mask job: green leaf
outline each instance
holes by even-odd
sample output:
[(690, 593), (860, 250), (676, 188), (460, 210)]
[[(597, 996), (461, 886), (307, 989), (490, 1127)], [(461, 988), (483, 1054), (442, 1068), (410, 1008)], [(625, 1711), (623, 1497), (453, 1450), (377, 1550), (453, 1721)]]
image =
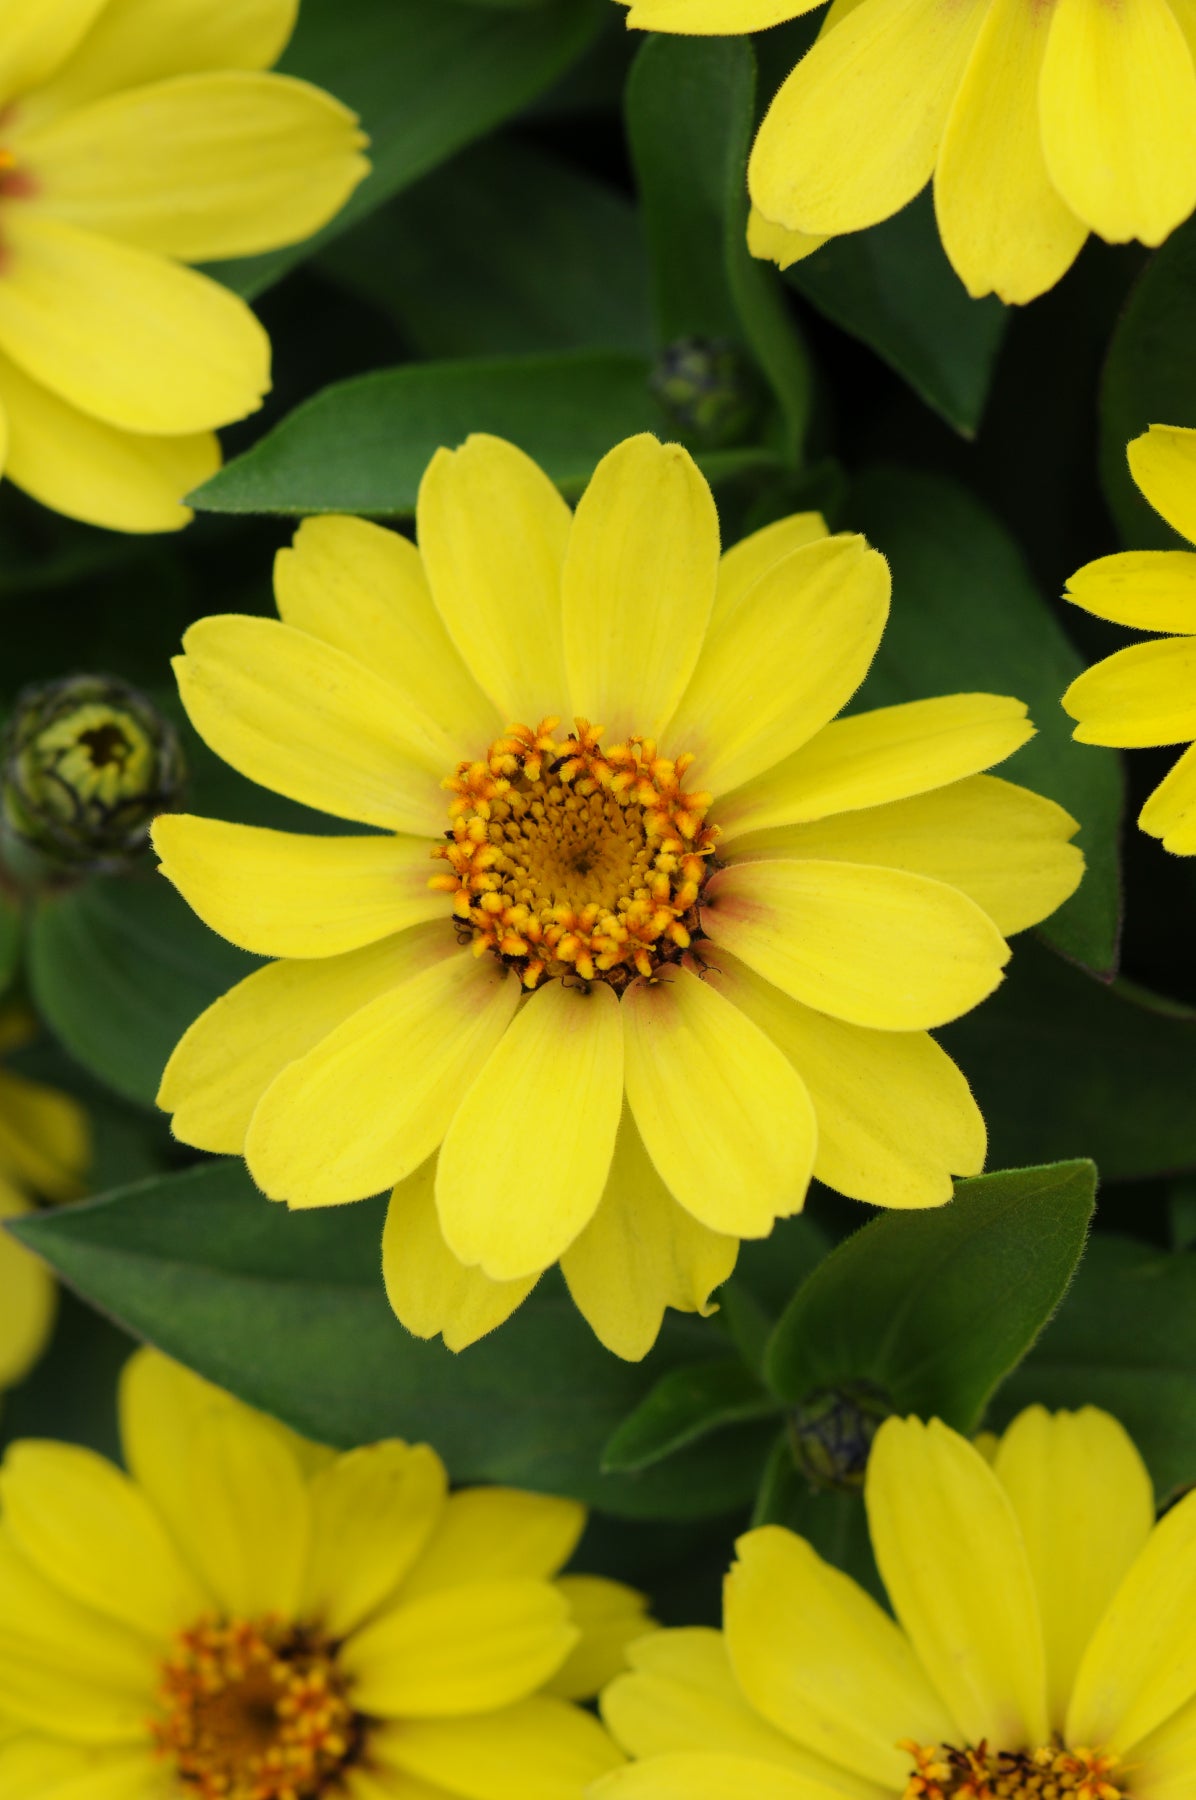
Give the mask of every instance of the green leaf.
[(550, 0), (533, 8), (487, 7), (446, 0), (304, 0), (295, 33), (279, 65), (281, 71), (317, 83), (357, 112), (369, 137), (372, 171), (334, 220), (309, 240), (262, 255), (214, 265), (212, 273), (247, 298), (255, 298), (287, 272), (400, 190), (517, 112), (547, 88), (583, 53), (608, 18), (608, 0)]
[(1154, 255), (1134, 287), (1108, 347), (1100, 398), (1100, 469), (1106, 496), (1124, 542), (1135, 547), (1168, 548), (1181, 541), (1141, 495), (1130, 475), (1126, 453), (1128, 443), (1154, 423), (1196, 427), (1196, 363), (1192, 355), (1192, 321), (1196, 308), (1196, 222), (1195, 218), (1179, 228)]
[(319, 258), (322, 271), (396, 320), (408, 344), (424, 358), (590, 348), (618, 349), (648, 355), (652, 342), (644, 245), (635, 209), (618, 191), (527, 142), (500, 138), (469, 150), (429, 176), (341, 238)]
[(999, 1163), (1037, 1162), (1090, 1154), (1106, 1180), (1133, 1180), (1196, 1167), (1196, 1013), (1127, 983), (1102, 984), (1024, 939), (1018, 941), (1007, 981), (982, 1007), (937, 1035), (965, 1070), (990, 1129), (990, 1156)]
[(1055, 1310), (1081, 1255), (1094, 1203), (1096, 1173), (1092, 1163), (1076, 1161), (1043, 1167), (999, 1172), (957, 1183), (954, 1203), (938, 1210), (884, 1213), (840, 1245), (815, 1270), (779, 1321), (766, 1357), (765, 1375), (777, 1395), (795, 1403), (817, 1388), (864, 1380), (878, 1384), (899, 1410), (939, 1416), (963, 1432), (974, 1430), (995, 1388), (1022, 1357)]
[(44, 1020), (69, 1051), (100, 1080), (126, 1097), (152, 1106), (166, 1059), (189, 1024), (221, 993), (257, 965), (254, 960), (207, 929), (163, 878), (151, 874), (141, 877), (98, 879), (38, 902), (30, 919), (27, 963), (34, 1000)]
[(974, 436), (981, 420), (1008, 314), (995, 297), (972, 301), (948, 262), (940, 241), (928, 190), (896, 216), (868, 230), (833, 239), (785, 272), (787, 280), (828, 319), (873, 349), (932, 408), (965, 437)]
[(1030, 1356), (1002, 1390), (998, 1411), (1002, 1427), (1024, 1406), (1038, 1402), (1050, 1408), (1102, 1407), (1116, 1416), (1127, 1429), (1147, 1463), (1161, 1503), (1196, 1481), (1196, 1254), (1164, 1252), (1136, 1240), (1111, 1234), (1097, 1235), (1063, 1307)]
[(602, 1469), (609, 1472), (634, 1472), (651, 1466), (704, 1437), (727, 1426), (775, 1416), (778, 1408), (775, 1397), (766, 1393), (739, 1359), (694, 1363), (666, 1373), (610, 1437), (602, 1453)]
[(1057, 950), (1103, 973), (1115, 967), (1120, 919), (1119, 833), (1124, 782), (1117, 753), (1075, 743), (1058, 698), (1084, 665), (1036, 589), (1014, 543), (983, 505), (950, 480), (880, 467), (866, 474), (853, 490), (848, 517), (893, 564), (894, 609), (879, 654), (857, 703), (871, 706), (959, 691), (988, 691), (1016, 696), (1028, 704), (1038, 735), (996, 772), (1054, 798), (1079, 820), (1088, 869), (1078, 892), (1039, 929)]
[(23, 916), (21, 906), (17, 896), (0, 887), (0, 995), (4, 994), (12, 984), (20, 967), (23, 937)]
[[(307, 514), (342, 511), (382, 517), (412, 515), (422, 475), (438, 447), (459, 445), (471, 432), (489, 432), (512, 440), (534, 458), (569, 496), (579, 495), (600, 458), (619, 440), (644, 430), (664, 434), (665, 419), (648, 389), (648, 366), (642, 358), (613, 352), (574, 352), (405, 366), (339, 383), (308, 400), (244, 455), (233, 461), (189, 498), (198, 509), (209, 512)], [(712, 452), (697, 459), (711, 479), (773, 465), (768, 451), (746, 449)]]
[(459, 1355), (407, 1335), (388, 1308), (378, 1269), (384, 1202), (292, 1213), (257, 1194), (240, 1161), (226, 1159), (22, 1221), (18, 1234), (87, 1298), (133, 1332), (318, 1441), (346, 1447), (396, 1435), (434, 1443), (457, 1481), (491, 1480), (568, 1494), (631, 1517), (713, 1517), (749, 1503), (764, 1453), (768, 1429), (750, 1424), (694, 1446), (658, 1469), (621, 1476), (599, 1474), (600, 1451), (608, 1436), (665, 1370), (709, 1354), (709, 1338), (700, 1323), (670, 1315), (656, 1351), (641, 1365), (621, 1363), (600, 1346), (556, 1279), (547, 1277), (515, 1316), (489, 1338)]
[(785, 418), (785, 452), (797, 459), (809, 422), (812, 397), (810, 365), (774, 270), (750, 257), (746, 244), (747, 213), (746, 164), (754, 128), (756, 71), (752, 45), (747, 38), (709, 39), (662, 35), (647, 39), (637, 58), (627, 87), (627, 122), (651, 255), (657, 328), (662, 345), (690, 336), (729, 340), (746, 350), (770, 384)]

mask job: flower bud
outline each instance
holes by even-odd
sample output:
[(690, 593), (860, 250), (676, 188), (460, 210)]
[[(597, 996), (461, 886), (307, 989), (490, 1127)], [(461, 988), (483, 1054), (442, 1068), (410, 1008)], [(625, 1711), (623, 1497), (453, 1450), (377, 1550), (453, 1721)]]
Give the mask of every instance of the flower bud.
[(754, 369), (739, 349), (726, 340), (685, 337), (670, 343), (660, 354), (650, 376), (650, 386), (677, 429), (709, 446), (727, 445), (744, 439), (760, 410), (761, 390)]
[(795, 1464), (813, 1488), (852, 1491), (862, 1487), (872, 1441), (882, 1422), (896, 1409), (887, 1395), (872, 1382), (858, 1381), (836, 1388), (827, 1387), (813, 1390), (789, 1413), (788, 1428)]
[(18, 697), (5, 737), (0, 765), (0, 813), (6, 833), (36, 851), (51, 864), (74, 869), (119, 869), (146, 849), (151, 820), (176, 803), (186, 768), (176, 731), (143, 694), (116, 678), (81, 674), (26, 689)]

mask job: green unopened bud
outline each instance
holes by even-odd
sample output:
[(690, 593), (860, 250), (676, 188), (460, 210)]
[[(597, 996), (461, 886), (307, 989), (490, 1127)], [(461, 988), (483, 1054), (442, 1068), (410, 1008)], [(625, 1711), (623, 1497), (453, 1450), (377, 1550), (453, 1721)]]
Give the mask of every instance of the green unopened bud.
[(812, 1391), (790, 1414), (788, 1424), (791, 1445), (796, 1465), (815, 1489), (858, 1490), (863, 1484), (871, 1444), (881, 1423), (895, 1410), (890, 1398), (875, 1384), (861, 1380), (838, 1388), (821, 1388)]
[(651, 388), (678, 430), (711, 446), (726, 445), (743, 439), (750, 431), (760, 407), (761, 393), (757, 374), (741, 351), (729, 341), (691, 337), (675, 340), (660, 353), (650, 378)]
[(146, 850), (150, 821), (176, 803), (186, 770), (175, 729), (142, 693), (113, 677), (80, 675), (25, 689), (19, 696), (3, 742), (0, 809), (7, 834), (41, 854), (52, 865), (77, 869), (118, 869)]

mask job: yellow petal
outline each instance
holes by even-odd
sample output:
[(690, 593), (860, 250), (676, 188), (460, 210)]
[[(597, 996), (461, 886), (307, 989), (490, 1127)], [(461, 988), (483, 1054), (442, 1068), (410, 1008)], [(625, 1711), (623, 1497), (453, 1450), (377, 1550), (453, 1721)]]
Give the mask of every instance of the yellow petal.
[(1186, 551), (1132, 551), (1112, 554), (1085, 565), (1068, 580), (1065, 597), (1093, 615), (1141, 630), (1196, 635), (1196, 555)]
[(633, 1673), (617, 1678), (601, 1695), (602, 1715), (618, 1741), (635, 1757), (646, 1759), (687, 1751), (733, 1756), (780, 1766), (825, 1783), (848, 1800), (891, 1800), (891, 1791), (830, 1763), (773, 1726), (747, 1702), (733, 1674), (723, 1633), (707, 1628), (685, 1628), (654, 1633), (635, 1642), (627, 1654)]
[(958, 694), (906, 703), (832, 720), (794, 754), (721, 800), (711, 814), (727, 843), (745, 833), (875, 806), (941, 787), (988, 768), (1006, 758), (1035, 734), (1022, 701), (991, 694)]
[(1191, 1787), (1191, 1773), (1196, 1764), (1196, 1700), (1192, 1700), (1135, 1746), (1132, 1755), (1134, 1790), (1144, 1800), (1188, 1800)]
[(768, 1763), (715, 1754), (674, 1753), (614, 1771), (592, 1789), (593, 1800), (740, 1800), (748, 1794), (755, 1800), (839, 1800), (841, 1789)]
[[(0, 1224), (0, 1390), (18, 1383), (35, 1363), (50, 1338), (56, 1311), (56, 1284), (47, 1266), (12, 1237)], [(0, 1222), (31, 1210), (28, 1202), (0, 1177)]]
[(537, 1696), (487, 1715), (446, 1720), (405, 1720), (390, 1734), (381, 1734), (377, 1753), (395, 1784), (389, 1791), (406, 1796), (411, 1776), (429, 1778), (463, 1800), (573, 1800), (587, 1792), (590, 1783), (620, 1762), (620, 1755), (595, 1718), (578, 1708), (553, 1697)]
[(787, 516), (746, 536), (725, 552), (720, 559), (715, 599), (711, 615), (711, 626), (738, 609), (758, 582), (791, 553), (828, 535), (825, 521), (819, 512), (806, 512)]
[(691, 34), (734, 35), (766, 29), (810, 10), (817, 0), (621, 0), (631, 4), (626, 23), (633, 29)]
[(930, 877), (964, 893), (987, 913), (1004, 936), (1015, 934), (1046, 918), (1075, 891), (1082, 877), (1085, 862), (1078, 848), (1069, 842), (1079, 826), (1058, 804), (1018, 785), (987, 775), (977, 775), (935, 790), (874, 808), (750, 835), (734, 842), (735, 857), (815, 858), (900, 869)]
[(450, 1587), (465, 1587), (507, 1580), (546, 1580), (554, 1576), (575, 1551), (586, 1522), (585, 1508), (571, 1500), (496, 1485), (461, 1489), (451, 1495), (426, 1548), (403, 1586), (403, 1600)]
[(108, 0), (91, 31), (51, 81), (22, 108), (23, 116), (48, 114), (79, 106), (102, 95), (141, 86), (170, 77), (215, 69), (267, 69), (277, 60), (294, 27), (299, 0), (237, 0), (235, 12), (213, 12), (211, 0)]
[(1036, 1405), (1021, 1413), (1003, 1435), (995, 1459), (995, 1473), (1011, 1499), (1026, 1547), (1041, 1610), (1047, 1670), (1049, 1719), (1052, 1730), (1063, 1731), (1068, 1703), (1083, 1652), (1126, 1572), (1145, 1544), (1154, 1523), (1153, 1491), (1147, 1470), (1123, 1427), (1113, 1417), (1092, 1407), (1053, 1414)]
[(287, 1064), (301, 1057), (374, 998), (436, 963), (460, 953), (452, 936), (435, 925), (420, 927), (343, 956), (305, 962), (283, 961), (256, 971), (211, 1005), (184, 1034), (167, 1064), (157, 1098), (159, 1106), (173, 1113), (172, 1132), (183, 1142), (218, 1153), (241, 1154), (253, 1110), (266, 1089)]
[(361, 1447), (339, 1457), (314, 1477), (309, 1492), (312, 1515), (311, 1553), (304, 1577), (300, 1605), (302, 1618), (316, 1620), (333, 1639), (342, 1639), (359, 1626), (392, 1594), (421, 1553), (444, 1510), (448, 1478), (440, 1458), (426, 1445), (412, 1446), (396, 1440)]
[(229, 940), (257, 954), (301, 958), (334, 956), (446, 914), (445, 896), (430, 890), (431, 847), (427, 839), (408, 836), (331, 837), (302, 835), (180, 814), (163, 814), (154, 824), (153, 839), (164, 873), (205, 923)]
[(561, 1266), (574, 1301), (606, 1348), (628, 1360), (639, 1361), (654, 1345), (667, 1307), (707, 1315), (714, 1310), (709, 1294), (733, 1273), (739, 1240), (713, 1232), (677, 1203), (649, 1159), (629, 1112), (624, 1111), (607, 1185), (595, 1216), (561, 1258)]
[(560, 1666), (579, 1638), (566, 1602), (549, 1582), (510, 1580), (447, 1588), (405, 1601), (347, 1639), (338, 1660), (354, 1686), (354, 1704), (362, 1712), (385, 1718), (444, 1718), (494, 1710), (532, 1694)]
[(108, 1748), (70, 1744), (55, 1738), (22, 1732), (6, 1739), (0, 1726), (0, 1789), (8, 1800), (44, 1800), (51, 1794), (54, 1800), (168, 1800), (167, 1775), (150, 1749)]
[(182, 498), (213, 475), (220, 465), (220, 449), (214, 435), (150, 436), (125, 431), (95, 419), (29, 377), (8, 357), (0, 357), (0, 397), (7, 417), (8, 441), (3, 473), (35, 499), (54, 510), (90, 524), (131, 533), (155, 533), (182, 529), (193, 517)]
[(290, 547), (277, 553), (273, 581), (282, 621), (324, 641), (367, 665), (403, 694), (414, 710), (426, 715), (463, 756), (479, 756), (506, 724), (465, 668), (434, 605), (417, 548), (397, 532), (358, 518), (331, 515), (304, 520)]
[(0, 1528), (0, 1682), (4, 1692), (4, 1718), (79, 1744), (143, 1744), (158, 1681), (158, 1656), (142, 1637), (88, 1609), (43, 1576), (16, 1547), (7, 1528)]
[(203, 1590), (183, 1565), (161, 1522), (141, 1490), (106, 1459), (89, 1450), (65, 1443), (20, 1441), (10, 1447), (0, 1470), (0, 1493), (6, 1525), (15, 1544), (47, 1579), (83, 1604), (148, 1637), (156, 1645), (202, 1616), (208, 1603)]
[(309, 1550), (310, 1505), (301, 1467), (283, 1428), (158, 1353), (143, 1351), (133, 1356), (123, 1369), (119, 1393), (125, 1461), (134, 1480), (144, 1489), (188, 1565), (225, 1611), (243, 1618), (273, 1613), (294, 1618)]
[(1127, 445), (1127, 458), (1132, 476), (1149, 504), (1183, 537), (1196, 543), (1196, 430), (1157, 424)]
[(544, 716), (562, 714), (566, 691), (561, 629), (561, 574), (571, 521), (570, 511), (547, 476), (520, 449), (498, 438), (477, 433), (456, 451), (438, 450), (420, 484), (417, 508), (418, 542), (437, 609), (464, 662), (506, 723), (522, 722), (535, 726)]
[(749, 164), (750, 197), (767, 220), (807, 234), (836, 234), (865, 228), (895, 213), (918, 193), (932, 174), (945, 124), (985, 10), (984, 0), (865, 0), (817, 41), (779, 90), (759, 131)]
[(1142, 830), (1161, 839), (1165, 848), (1178, 856), (1196, 854), (1196, 748), (1190, 746), (1148, 797), (1139, 814), (1138, 822)]
[(701, 916), (704, 929), (717, 946), (727, 948), (793, 998), (837, 1018), (876, 1029), (902, 1031), (927, 1029), (950, 1021), (978, 1004), (998, 986), (1010, 949), (989, 917), (957, 888), (907, 871), (831, 861), (779, 861), (738, 863), (719, 870), (706, 885)]
[(173, 435), (201, 432), (255, 412), (269, 386), (269, 340), (247, 306), (231, 291), (197, 272), (37, 211), (6, 208), (4, 280), (0, 285), (0, 347), (31, 377), (86, 413), (126, 430)]
[(777, 1217), (792, 1214), (803, 1206), (815, 1154), (816, 1126), (812, 1104), (802, 1082), (782, 1053), (740, 1010), (693, 973), (681, 967), (658, 983), (633, 982), (622, 1001), (626, 1046), (626, 1089), (635, 1123), (657, 1171), (676, 1200), (712, 1231), (739, 1237), (766, 1237)]
[(105, 5), (107, 0), (10, 0), (4, 9), (2, 44), (0, 51), (0, 91), (8, 101), (47, 80), (67, 61)]
[(1110, 7), (1101, 0), (1055, 0), (1040, 80), (1039, 103), (1045, 156), (1050, 177), (1066, 205), (1093, 230), (1112, 243), (1136, 238), (1157, 246), (1196, 206), (1196, 74), (1185, 37), (1166, 0), (1135, 0), (1131, 6)]
[(431, 1158), (393, 1190), (387, 1212), (382, 1245), (383, 1276), (390, 1305), (401, 1323), (416, 1336), (426, 1338), (441, 1335), (450, 1351), (462, 1350), (502, 1324), (530, 1293), (539, 1276), (508, 1282), (491, 1281), (479, 1268), (468, 1268), (457, 1260), (444, 1241), (435, 1202), (435, 1159)]
[(719, 560), (719, 523), (707, 482), (685, 448), (642, 434), (617, 445), (599, 464), (577, 508), (563, 573), (563, 621), (565, 660), (571, 713), (606, 727), (608, 742), (618, 742), (633, 732), (656, 738), (673, 714), (698, 659), (713, 603)]
[(460, 950), (374, 999), (281, 1073), (261, 1098), (246, 1135), (245, 1154), (251, 1173), (266, 1193), (296, 1206), (321, 1206), (359, 1199), (385, 1190), (417, 1168), (439, 1146), (472, 1072), (483, 1063), (508, 1028), (519, 997), (519, 983), (491, 958), (481, 961)]
[(1103, 1743), (1125, 1753), (1196, 1696), (1196, 1494), (1189, 1494), (1162, 1517), (1118, 1589), (1088, 1645), (1080, 1665), (1065, 1728), (1069, 1742)]
[(722, 615), (706, 640), (698, 666), (668, 731), (668, 754), (695, 753), (694, 785), (720, 796), (788, 757), (832, 719), (862, 681), (881, 638), (888, 612), (890, 581), (885, 560), (858, 537), (842, 536), (815, 540), (772, 566), (735, 609)]
[(254, 254), (307, 238), (336, 214), (368, 170), (354, 113), (306, 81), (242, 70), (179, 77), (111, 96), (22, 131), (19, 119), (11, 140), (13, 151), (36, 185), (38, 208), (78, 225), (168, 257), (194, 262)]
[(1039, 79), (1054, 10), (1033, 0), (991, 0), (947, 120), (935, 176), (935, 208), (944, 249), (974, 299), (994, 291), (1007, 304), (1025, 303), (1052, 287), (1071, 266), (1087, 235), (1087, 227), (1064, 203), (1049, 176), (1043, 151), (1038, 104)]
[[(609, 1174), (623, 1093), (623, 1039), (618, 999), (610, 985), (598, 981), (586, 993), (551, 980), (533, 994), (496, 1045), (457, 1107), (444, 1139), (436, 1174), (436, 1201), (445, 1241), (453, 1255), (499, 1282), (536, 1275), (557, 1260), (595, 1213)], [(547, 1070), (552, 1070), (550, 1092), (543, 1087)]]
[(834, 1019), (794, 1001), (723, 950), (707, 980), (746, 1012), (791, 1060), (809, 1090), (818, 1122), (818, 1146), (813, 1173), (827, 1185), (855, 1199), (897, 1208), (943, 1205), (953, 1197), (953, 1175), (975, 1175), (984, 1167), (986, 1127), (963, 1074), (927, 1033), (872, 1031)]
[(926, 1743), (942, 1741), (948, 1720), (902, 1632), (852, 1579), (824, 1562), (806, 1541), (777, 1526), (752, 1531), (737, 1541), (737, 1559), (724, 1585), (724, 1618), (727, 1648), (738, 1684), (754, 1709), (791, 1738), (866, 1779), (896, 1786), (908, 1769), (908, 1759), (896, 1746), (902, 1736)]
[(782, 271), (806, 258), (828, 241), (826, 235), (814, 235), (788, 229), (768, 221), (754, 204), (749, 211), (747, 242), (751, 255), (757, 259), (773, 261)]
[(656, 1627), (648, 1614), (647, 1597), (626, 1584), (604, 1578), (584, 1575), (565, 1575), (555, 1584), (568, 1602), (573, 1619), (582, 1632), (582, 1639), (548, 1684), (545, 1690), (567, 1700), (593, 1700), (627, 1665), (627, 1648)]
[(1196, 639), (1184, 637), (1152, 640), (1122, 649), (1085, 671), (1069, 686), (1062, 698), (1063, 707), (1078, 723), (1073, 734), (1077, 742), (1126, 747), (1160, 746), (1196, 739)]
[(440, 783), (455, 765), (455, 747), (440, 738), (430, 720), (412, 711), (399, 691), (357, 659), (278, 621), (238, 615), (212, 615), (191, 626), (183, 638), (185, 655), (173, 660), (180, 694), (193, 725), (212, 750), (253, 781), (320, 811), (389, 829), (438, 835), (448, 814)]
[(0, 1068), (0, 1173), (10, 1176), (22, 1188), (49, 1199), (62, 1200), (79, 1197), (83, 1177), (91, 1157), (91, 1131), (86, 1113), (71, 1096)]
[(1041, 1744), (1048, 1738), (1045, 1662), (1037, 1599), (1026, 1549), (1012, 1504), (986, 1460), (942, 1421), (886, 1420), (874, 1440), (866, 1480), (866, 1499), (873, 1549), (893, 1608), (966, 1743)]

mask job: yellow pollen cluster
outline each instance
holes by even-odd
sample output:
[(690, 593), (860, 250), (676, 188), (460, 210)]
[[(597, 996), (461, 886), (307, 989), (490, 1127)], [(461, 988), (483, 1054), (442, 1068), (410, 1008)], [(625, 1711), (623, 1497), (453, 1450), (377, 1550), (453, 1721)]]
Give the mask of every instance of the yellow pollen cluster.
[(704, 822), (711, 795), (685, 792), (681, 784), (693, 758), (662, 759), (653, 740), (637, 737), (604, 749), (603, 729), (578, 718), (574, 734), (556, 740), (557, 718), (545, 718), (536, 730), (517, 724), (492, 745), (485, 761), (461, 763), (444, 785), (452, 792), (452, 827), (434, 853), (450, 866), (429, 885), (452, 895), (454, 913), (472, 935), (476, 955), (489, 951), (518, 970), (525, 987), (573, 974), (588, 982), (599, 978), (622, 990), (636, 975), (649, 976), (688, 949), (697, 930), (696, 905), (713, 853), (718, 831)]
[(202, 1800), (317, 1800), (329, 1791), (361, 1746), (361, 1724), (348, 1703), (328, 1645), (312, 1632), (265, 1622), (204, 1623), (180, 1633), (173, 1653), (163, 1666), (159, 1700), (163, 1714), (150, 1724), (162, 1757), (172, 1759), (183, 1792)]
[(914, 1762), (902, 1800), (1131, 1800), (1127, 1790), (1107, 1778), (1115, 1772), (1120, 1759), (1112, 1753), (1081, 1748), (1070, 1750), (1057, 1743), (1024, 1752), (998, 1751), (983, 1742), (977, 1747), (960, 1749), (942, 1745), (922, 1746), (907, 1740), (897, 1746), (910, 1754)]

